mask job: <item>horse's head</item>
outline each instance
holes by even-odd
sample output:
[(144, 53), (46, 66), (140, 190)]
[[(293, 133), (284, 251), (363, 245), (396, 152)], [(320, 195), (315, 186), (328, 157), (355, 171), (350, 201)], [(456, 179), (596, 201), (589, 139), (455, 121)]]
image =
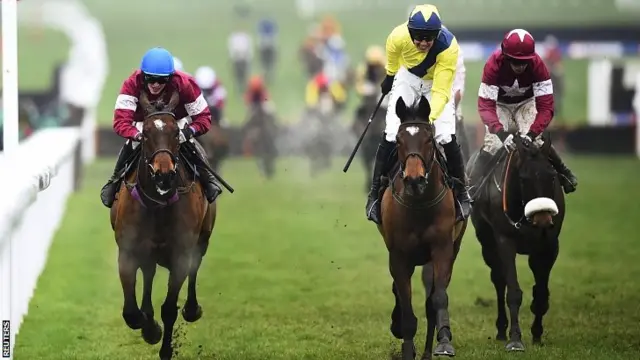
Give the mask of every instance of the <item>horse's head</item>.
[(556, 202), (553, 200), (555, 196), (557, 174), (549, 160), (549, 154), (551, 145), (551, 141), (549, 137), (544, 137), (544, 142), (541, 147), (537, 147), (534, 143), (526, 142), (519, 136), (515, 136), (514, 141), (516, 145), (518, 155), (518, 159), (516, 163), (522, 199), (525, 206), (524, 213), (534, 226), (545, 228), (553, 226), (553, 218), (559, 211)]
[(435, 160), (434, 126), (429, 122), (429, 117), (431, 110), (428, 100), (424, 97), (422, 97), (416, 109), (408, 108), (402, 98), (398, 99), (396, 105), (396, 114), (399, 118), (401, 122), (396, 138), (397, 146), (398, 158), (401, 163), (401, 175), (402, 179), (405, 184), (405, 191), (416, 191), (416, 195), (420, 195), (424, 193), (427, 187), (429, 172)]
[(143, 124), (142, 156), (145, 163), (148, 166), (150, 175), (156, 186), (157, 191), (161, 195), (167, 194), (172, 189), (177, 173), (177, 165), (180, 142), (179, 138), (180, 130), (177, 120), (172, 112), (179, 103), (179, 95), (177, 91), (172, 94), (168, 105), (161, 100), (150, 102), (144, 92), (140, 99), (140, 104), (144, 110), (145, 118)]

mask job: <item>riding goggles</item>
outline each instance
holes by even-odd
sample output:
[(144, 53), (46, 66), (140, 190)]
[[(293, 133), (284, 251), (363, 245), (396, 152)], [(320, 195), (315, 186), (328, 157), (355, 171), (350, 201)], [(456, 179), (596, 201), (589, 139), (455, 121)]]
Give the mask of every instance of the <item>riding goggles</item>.
[(440, 32), (439, 30), (421, 30), (409, 29), (409, 32), (411, 37), (413, 41), (426, 41), (428, 42), (433, 41), (436, 39)]
[(168, 76), (162, 76), (154, 75), (144, 74), (144, 82), (148, 84), (158, 83), (159, 84), (165, 84), (169, 82), (171, 77), (170, 75)]

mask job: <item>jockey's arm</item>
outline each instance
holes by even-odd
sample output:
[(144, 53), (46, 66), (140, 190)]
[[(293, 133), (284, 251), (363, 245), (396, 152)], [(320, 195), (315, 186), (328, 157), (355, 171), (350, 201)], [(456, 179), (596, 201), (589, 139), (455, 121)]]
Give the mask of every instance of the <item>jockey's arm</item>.
[(433, 78), (433, 82), (431, 100), (431, 108), (430, 121), (435, 121), (441, 114), (450, 99), (458, 60), (458, 47), (457, 42), (453, 42), (449, 48), (437, 55)]
[(401, 46), (398, 41), (401, 41), (394, 36), (394, 32), (391, 32), (387, 38), (386, 43), (386, 62), (385, 69), (388, 76), (395, 76), (399, 69), (400, 65)]
[(554, 113), (554, 103), (553, 86), (548, 69), (542, 60), (534, 64), (534, 83), (532, 84), (537, 113), (534, 121), (529, 131), (535, 134), (536, 136), (542, 133), (548, 126), (552, 120)]
[(123, 84), (116, 100), (113, 122), (113, 128), (117, 135), (127, 139), (134, 139), (139, 132), (137, 128), (133, 124), (136, 108), (137, 110), (138, 96), (136, 89), (135, 78), (129, 77)]
[(478, 110), (481, 120), (487, 127), (490, 133), (495, 134), (504, 129), (503, 125), (500, 122), (497, 113), (497, 103), (499, 88), (497, 85), (497, 70), (491, 61), (487, 61), (484, 68), (481, 82), (478, 94)]
[(187, 113), (191, 118), (192, 122), (189, 126), (193, 131), (195, 136), (199, 136), (209, 132), (211, 125), (211, 113), (208, 104), (203, 95), (200, 89), (192, 78), (190, 78), (181, 92), (181, 99), (185, 105), (184, 106)]

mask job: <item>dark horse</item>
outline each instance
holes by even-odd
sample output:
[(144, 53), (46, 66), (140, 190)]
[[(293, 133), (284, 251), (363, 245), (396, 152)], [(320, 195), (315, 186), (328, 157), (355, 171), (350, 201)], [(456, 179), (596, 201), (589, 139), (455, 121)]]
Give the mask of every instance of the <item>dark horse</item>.
[[(215, 221), (216, 211), (215, 203), (209, 205), (204, 196), (201, 185), (195, 178), (193, 170), (188, 171), (189, 164), (184, 156), (179, 155), (179, 125), (172, 111), (180, 101), (176, 91), (167, 105), (160, 103), (152, 106), (144, 93), (139, 100), (144, 110), (143, 137), (137, 162), (132, 161), (127, 172), (125, 185), (121, 186), (116, 204), (111, 209), (111, 223), (119, 249), (119, 273), (124, 295), (123, 318), (132, 330), (142, 329), (142, 337), (148, 344), (156, 344), (162, 339), (162, 345), (159, 354), (161, 359), (171, 359), (173, 355), (172, 336), (177, 315), (178, 295), (188, 275), (188, 293), (182, 316), (188, 322), (195, 322), (203, 315), (196, 296), (196, 278), (202, 259), (206, 252)], [(154, 318), (154, 311), (151, 298), (153, 280), (156, 270), (156, 264), (168, 269), (170, 274), (167, 294), (161, 309), (161, 316), (165, 327), (163, 336), (162, 329)], [(143, 272), (143, 289), (142, 306), (138, 307), (136, 292), (136, 277), (138, 268)]]
[[(397, 148), (399, 165), (390, 178), (390, 186), (384, 190), (382, 198), (382, 224), (378, 228), (383, 237), (389, 253), (389, 268), (393, 281), (392, 289), (395, 299), (390, 330), (396, 338), (403, 339), (402, 360), (414, 360), (416, 355), (414, 340), (417, 329), (417, 319), (413, 312), (411, 279), (416, 266), (422, 265), (422, 279), (426, 292), (427, 335), (423, 359), (431, 359), (432, 356), (455, 356), (449, 318), (447, 288), (451, 278), (454, 263), (467, 225), (467, 221), (456, 222), (456, 214), (453, 193), (445, 171), (446, 165), (434, 139), (434, 126), (429, 122), (430, 106), (426, 98), (422, 97), (416, 110), (407, 108), (401, 97), (396, 103), (396, 112), (401, 121), (397, 137)], [(437, 346), (433, 349), (434, 334), (437, 334)]]
[(277, 134), (277, 127), (274, 115), (266, 109), (263, 103), (252, 105), (250, 109), (249, 117), (243, 130), (244, 135), (243, 146), (243, 152), (247, 154), (253, 154), (258, 159), (258, 166), (265, 177), (272, 178), (275, 174), (275, 161), (277, 157), (277, 150), (275, 142)]
[[(502, 149), (498, 156), (498, 160), (491, 171), (486, 172), (486, 177), (478, 180), (478, 187), (474, 195), (475, 203), (471, 216), (477, 238), (481, 245), (484, 260), (491, 270), (491, 279), (496, 289), (498, 314), (496, 322), (497, 332), (496, 340), (505, 341), (508, 322), (505, 306), (505, 287), (506, 289), (506, 302), (509, 309), (511, 324), (508, 341), (505, 348), (509, 351), (523, 351), (524, 347), (519, 322), (519, 313), (523, 293), (518, 282), (516, 268), (516, 254), (529, 255), (528, 262), (534, 276), (533, 299), (530, 308), (535, 317), (531, 329), (534, 343), (540, 343), (543, 331), (542, 320), (549, 308), (549, 276), (559, 252), (559, 237), (565, 213), (564, 195), (558, 175), (548, 160), (551, 142), (548, 137), (544, 138), (544, 144), (539, 148), (516, 134), (515, 138), (516, 150), (509, 153)], [(467, 166), (472, 166), (472, 159)]]
[(206, 134), (202, 135), (199, 139), (208, 156), (208, 159), (212, 169), (218, 173), (220, 173), (220, 168), (223, 160), (227, 157), (229, 150), (229, 140), (227, 132), (221, 127), (219, 123), (217, 124), (212, 123), (211, 129)]
[[(385, 113), (384, 109), (379, 109), (376, 113), (375, 117), (372, 121), (372, 128), (369, 129), (362, 142), (359, 152), (365, 171), (366, 180), (365, 185), (365, 191), (368, 192), (371, 187), (371, 183), (372, 179), (370, 175), (373, 171), (373, 167), (380, 138), (377, 136), (384, 131), (385, 121), (384, 122)], [(355, 114), (355, 118), (353, 123), (351, 129), (356, 138), (360, 136), (366, 126), (370, 116), (376, 107), (378, 100), (378, 96), (365, 96), (362, 105), (358, 107)]]

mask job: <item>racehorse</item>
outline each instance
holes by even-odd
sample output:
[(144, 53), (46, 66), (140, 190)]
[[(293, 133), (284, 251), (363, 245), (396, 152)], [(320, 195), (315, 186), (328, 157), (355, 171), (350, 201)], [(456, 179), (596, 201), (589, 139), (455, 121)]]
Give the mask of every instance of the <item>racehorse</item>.
[(303, 126), (307, 128), (308, 138), (304, 147), (305, 152), (310, 161), (310, 172), (312, 176), (330, 168), (332, 163), (334, 133), (337, 125), (336, 117), (338, 113), (338, 108), (332, 96), (328, 91), (320, 92), (317, 107), (308, 109), (304, 119)]
[(222, 162), (228, 154), (229, 148), (229, 140), (227, 132), (219, 125), (212, 124), (210, 131), (199, 138), (202, 146), (208, 155), (208, 159), (213, 170), (219, 173)]
[[(413, 313), (411, 279), (416, 266), (423, 265), (422, 279), (427, 295), (426, 305), (427, 331), (425, 350), (422, 360), (431, 359), (433, 353), (437, 356), (455, 356), (455, 350), (452, 344), (452, 333), (449, 320), (447, 288), (451, 279), (453, 267), (468, 221), (456, 222), (456, 212), (451, 184), (445, 172), (446, 165), (434, 139), (434, 126), (428, 121), (431, 110), (428, 100), (422, 97), (416, 110), (407, 108), (401, 97), (396, 104), (396, 113), (401, 121), (397, 137), (397, 152), (399, 164), (390, 173), (390, 185), (382, 192), (382, 224), (378, 226), (389, 253), (389, 268), (393, 281), (392, 290), (395, 300), (390, 329), (395, 338), (402, 339), (402, 360), (413, 360), (416, 355), (414, 340), (417, 329), (417, 319)], [(433, 340), (436, 333), (437, 345), (433, 349)]]
[(275, 161), (277, 157), (277, 150), (275, 140), (277, 133), (276, 122), (274, 116), (264, 108), (264, 104), (251, 106), (249, 117), (243, 130), (245, 136), (243, 142), (243, 152), (246, 154), (254, 154), (258, 160), (258, 166), (261, 171), (267, 178), (271, 178), (275, 173)]
[[(506, 341), (508, 322), (505, 306), (505, 286), (506, 288), (506, 302), (509, 308), (511, 324), (506, 350), (511, 351), (524, 351), (519, 322), (519, 311), (522, 301), (522, 291), (518, 282), (516, 268), (516, 254), (528, 255), (529, 264), (534, 276), (533, 299), (530, 308), (535, 317), (531, 329), (534, 343), (540, 343), (543, 331), (542, 321), (549, 308), (549, 291), (548, 284), (551, 271), (559, 252), (559, 237), (565, 214), (564, 195), (558, 175), (548, 160), (551, 141), (549, 137), (543, 137), (544, 143), (540, 148), (516, 135), (515, 139), (516, 151), (508, 152), (503, 149), (497, 155), (499, 159), (483, 179), (473, 179), (479, 184), (473, 196), (476, 200), (471, 215), (477, 238), (481, 245), (484, 261), (491, 270), (490, 275), (496, 291), (498, 314), (496, 322), (497, 340)], [(468, 169), (472, 168), (473, 158), (468, 163)]]
[[(142, 95), (139, 102), (145, 113), (142, 131), (143, 137), (139, 145), (141, 149), (130, 162), (125, 176), (126, 180), (119, 192), (116, 203), (111, 210), (111, 223), (119, 249), (119, 273), (124, 295), (124, 304), (122, 314), (126, 324), (133, 330), (142, 329), (142, 337), (148, 344), (156, 344), (162, 339), (162, 345), (159, 354), (161, 359), (168, 360), (173, 356), (172, 336), (177, 315), (178, 295), (188, 275), (188, 293), (182, 316), (187, 322), (196, 322), (202, 315), (202, 309), (198, 303), (196, 295), (196, 278), (202, 259), (206, 252), (216, 216), (216, 205), (207, 203), (200, 183), (195, 178), (193, 170), (187, 172), (188, 160), (179, 155), (179, 124), (172, 112), (179, 102), (178, 92), (174, 92), (166, 107), (161, 101), (151, 105), (146, 95)], [(168, 269), (170, 274), (167, 294), (161, 309), (161, 317), (165, 328), (163, 333), (155, 318), (151, 297), (153, 280), (156, 270), (156, 264)], [(136, 288), (136, 276), (139, 268), (143, 274), (143, 295), (141, 307), (137, 305)]]
[[(363, 139), (359, 153), (365, 169), (365, 192), (368, 192), (371, 187), (371, 183), (372, 179), (370, 175), (373, 171), (373, 167), (377, 149), (379, 142), (379, 134), (384, 131), (384, 125), (385, 109), (379, 109), (372, 121), (372, 127), (367, 133)], [(354, 121), (351, 128), (352, 133), (358, 138), (367, 124), (368, 118), (373, 112), (378, 100), (375, 96), (368, 96), (363, 98), (363, 104), (357, 109)]]

